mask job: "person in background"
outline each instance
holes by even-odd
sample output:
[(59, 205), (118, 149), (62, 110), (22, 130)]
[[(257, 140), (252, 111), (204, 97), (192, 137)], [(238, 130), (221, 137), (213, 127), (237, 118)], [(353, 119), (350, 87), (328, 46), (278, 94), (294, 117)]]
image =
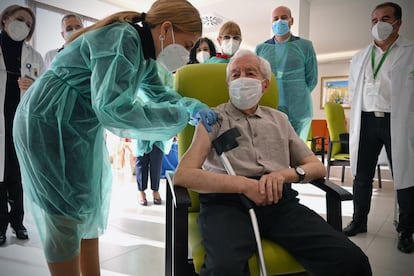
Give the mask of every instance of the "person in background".
[(263, 57), (269, 61), (273, 72), (277, 80), (279, 97), (279, 104), (278, 109), (288, 115), (289, 120), (296, 132), (303, 141), (307, 141), (312, 122), (313, 112), (311, 93), (316, 85), (318, 76), (316, 55), (313, 47), (311, 41), (295, 36), (291, 33), (290, 29), (294, 22), (290, 9), (284, 6), (279, 6), (272, 11), (272, 29), (274, 36), (270, 39), (258, 45), (255, 50), (258, 55)]
[[(275, 109), (258, 105), (259, 101), (268, 88), (271, 77), (270, 64), (264, 59), (247, 50), (239, 50), (232, 58), (227, 67), (227, 78), (230, 100), (213, 109), (217, 112), (217, 123), (212, 126), (211, 132), (207, 132), (201, 125), (197, 127), (191, 145), (180, 161), (174, 176), (174, 184), (191, 189), (199, 193), (200, 203), (200, 213), (198, 220), (206, 254), (204, 264), (199, 275), (249, 275), (247, 260), (258, 250), (251, 226), (247, 208), (242, 204), (240, 196), (244, 196), (250, 202), (256, 213), (261, 237), (276, 242), (284, 248), (304, 266), (309, 275), (372, 275), (368, 258), (359, 248), (342, 233), (333, 229), (327, 222), (312, 210), (301, 204), (297, 198), (298, 193), (285, 183), (305, 183), (325, 176), (326, 171), (323, 165), (294, 131), (285, 114)], [(228, 175), (211, 144), (217, 137), (234, 127), (238, 128), (241, 135), (237, 140), (239, 146), (225, 153), (235, 172), (235, 175)]]
[(188, 64), (204, 63), (204, 61), (205, 61), (216, 55), (216, 50), (213, 41), (206, 37), (204, 37), (199, 39), (190, 52), (189, 60)]
[(99, 237), (105, 230), (107, 226), (112, 180), (108, 154), (104, 139), (104, 129), (108, 130), (120, 137), (155, 141), (169, 140), (192, 120), (193, 125), (201, 121), (208, 128), (215, 123), (215, 114), (204, 104), (194, 99), (180, 96), (176, 91), (167, 88), (162, 84), (158, 75), (157, 62), (172, 72), (187, 64), (190, 49), (201, 35), (202, 24), (199, 12), (186, 0), (159, 0), (154, 2), (147, 13), (128, 11), (115, 13), (73, 34), (64, 49), (55, 58), (50, 69), (42, 75), (22, 98), (16, 112), (13, 128), (13, 137), (21, 168), (24, 188), (38, 231), (51, 275), (99, 275)]
[(3, 10), (0, 17), (0, 26), (1, 30), (0, 37), (0, 110), (2, 110), (0, 120), (0, 246), (6, 242), (6, 233), (9, 222), (18, 239), (28, 239), (28, 235), (27, 230), (23, 224), (24, 214), (22, 182), (21, 181), (20, 170), (13, 142), (12, 131), (13, 121), (16, 109), (22, 95), (44, 71), (44, 64), (41, 55), (27, 43), (31, 38), (35, 29), (36, 23), (35, 15), (30, 8), (17, 5), (11, 5)]
[[(68, 14), (64, 16), (63, 17), (61, 21), (61, 35), (64, 40), (65, 40), (65, 44), (66, 44), (70, 36), (82, 28), (83, 28), (83, 24), (82, 20), (80, 16), (75, 14)], [(59, 51), (60, 52), (65, 46), (64, 44), (62, 47), (57, 49), (53, 49), (49, 51), (45, 54), (45, 65), (48, 70), (53, 59)]]
[(399, 219), (396, 231), (400, 234), (397, 247), (403, 253), (414, 253), (413, 231), (414, 232), (414, 130), (413, 124), (414, 120), (413, 106), (414, 100), (414, 42), (408, 40), (399, 34), (399, 30), (402, 24), (402, 10), (398, 4), (391, 2), (386, 2), (376, 6), (371, 14), (373, 42), (353, 57), (350, 67), (349, 89), (352, 100), (350, 116), (350, 148), (352, 173), (355, 177), (353, 184), (353, 197), (354, 211), (352, 220), (349, 225), (344, 228), (344, 233), (349, 236), (367, 232), (367, 222), (370, 209), (374, 175), (380, 152), (384, 146), (393, 173), (394, 187), (396, 191), (399, 210)]
[(219, 31), (219, 35), (217, 39), (221, 52), (216, 54), (216, 56), (213, 56), (209, 59), (203, 62), (206, 63), (228, 63), (230, 58), (236, 53), (240, 46), (242, 39), (241, 31), (239, 25), (232, 21), (228, 21), (222, 25)]
[(151, 187), (152, 192), (153, 196), (153, 203), (156, 205), (160, 205), (162, 201), (159, 191), (159, 187), (160, 181), (162, 164), (164, 153), (164, 151), (168, 151), (171, 147), (171, 143), (167, 142), (166, 143), (159, 141), (155, 142), (143, 140), (138, 140), (136, 149), (137, 153), (136, 164), (136, 177), (137, 185), (139, 193), (139, 204), (145, 206), (148, 204), (145, 191), (147, 189), (148, 179), (148, 175), (150, 175)]
[(172, 141), (171, 147), (169, 151), (164, 154), (161, 169), (161, 178), (166, 178), (166, 171), (175, 171), (179, 161), (178, 158), (178, 138), (179, 137), (175, 136)]

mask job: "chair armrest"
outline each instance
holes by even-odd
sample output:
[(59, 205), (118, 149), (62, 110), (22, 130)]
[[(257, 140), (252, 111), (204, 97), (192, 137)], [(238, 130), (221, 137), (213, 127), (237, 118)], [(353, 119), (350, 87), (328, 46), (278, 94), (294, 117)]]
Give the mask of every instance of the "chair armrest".
[(313, 136), (311, 139), (312, 142), (314, 142), (318, 140), (323, 140), (326, 138), (322, 136)]
[(186, 188), (177, 186), (174, 185), (173, 178), (174, 172), (170, 171), (166, 171), (167, 188), (166, 195), (166, 234), (165, 241), (166, 239), (165, 260), (165, 275), (169, 276), (192, 275), (193, 267), (192, 263), (189, 262), (188, 257), (188, 209), (191, 205), (191, 198)]
[(324, 178), (325, 179), (317, 179), (310, 182), (313, 185), (326, 192), (327, 221), (335, 230), (342, 231), (342, 201), (353, 200), (353, 195), (349, 192), (340, 186), (334, 183), (329, 180)]
[(333, 144), (349, 144), (349, 141), (344, 140), (340, 141), (342, 140), (330, 140), (329, 142)]
[[(330, 162), (332, 157), (332, 152), (333, 144), (349, 145), (349, 140), (329, 140), (328, 143), (328, 147), (327, 158), (328, 166)], [(329, 178), (329, 175), (328, 176)]]
[(166, 176), (168, 187), (170, 190), (172, 197), (172, 203), (174, 204), (175, 208), (187, 208), (191, 206), (191, 199), (189, 194), (186, 188), (179, 186), (174, 185), (173, 178), (174, 172), (172, 171), (166, 171)]
[(323, 178), (321, 179), (317, 179), (310, 182), (310, 184), (311, 184), (319, 188), (324, 191), (328, 194), (333, 197), (336, 197), (338, 200), (343, 201), (351, 200), (354, 198), (353, 197), (352, 193), (351, 193), (340, 186), (327, 179)]

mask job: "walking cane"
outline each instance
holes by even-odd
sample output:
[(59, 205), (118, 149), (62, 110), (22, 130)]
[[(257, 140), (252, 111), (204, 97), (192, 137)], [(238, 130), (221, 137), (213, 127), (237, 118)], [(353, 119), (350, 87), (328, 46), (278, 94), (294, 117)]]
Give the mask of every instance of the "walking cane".
[[(215, 139), (212, 143), (222, 163), (226, 170), (229, 175), (236, 175), (228, 159), (224, 153), (228, 151), (237, 147), (238, 143), (236, 137), (242, 136), (237, 128), (231, 128), (225, 132)], [(249, 212), (253, 228), (258, 250), (260, 270), (261, 272), (261, 276), (266, 276), (267, 274), (264, 258), (259, 229), (256, 215), (254, 210), (253, 205), (244, 195), (241, 195), (241, 202), (245, 205)]]

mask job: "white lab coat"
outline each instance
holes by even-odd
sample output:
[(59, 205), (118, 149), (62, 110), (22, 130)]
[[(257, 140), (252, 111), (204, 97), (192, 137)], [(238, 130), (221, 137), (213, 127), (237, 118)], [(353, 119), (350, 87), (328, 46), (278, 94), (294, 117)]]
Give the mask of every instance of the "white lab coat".
[(59, 50), (60, 49), (54, 49), (50, 50), (45, 54), (44, 61), (46, 69), (49, 69), (54, 58), (57, 54)]
[[(394, 188), (401, 189), (414, 186), (414, 43), (400, 36), (397, 42), (399, 47), (395, 47), (395, 61), (392, 65), (390, 73), (391, 77), (391, 135)], [(367, 64), (371, 59), (371, 51), (373, 43), (353, 57), (350, 69), (349, 86), (352, 103), (352, 107), (350, 111), (350, 156), (352, 173), (355, 177), (356, 171), (360, 132), (362, 103), (362, 95), (364, 80), (364, 72)]]
[[(0, 181), (4, 181), (5, 151), (5, 132), (4, 111), (4, 107), (6, 90), (6, 86), (7, 74), (2, 51), (0, 46)], [(24, 43), (22, 48), (21, 71), (21, 75), (24, 76), (26, 75), (36, 79), (45, 71), (45, 68), (42, 56), (28, 44)], [(28, 64), (31, 65), (29, 71)], [(25, 92), (21, 91), (21, 95)]]

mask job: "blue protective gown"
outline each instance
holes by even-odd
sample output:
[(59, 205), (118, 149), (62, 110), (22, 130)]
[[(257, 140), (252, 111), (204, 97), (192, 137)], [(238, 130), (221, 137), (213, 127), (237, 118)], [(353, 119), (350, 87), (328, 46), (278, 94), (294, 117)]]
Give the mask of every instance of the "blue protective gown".
[(138, 31), (139, 27), (126, 23), (116, 23), (85, 33), (69, 44), (55, 58), (50, 69), (34, 83), (21, 100), (15, 115), (14, 126), (14, 140), (21, 168), (25, 195), (28, 200), (39, 231), (47, 260), (51, 262), (65, 260), (79, 254), (79, 240), (83, 238), (96, 238), (106, 229), (112, 180), (111, 180), (109, 159), (104, 139), (104, 128), (121, 137), (161, 141), (170, 139), (184, 128), (192, 115), (200, 109), (208, 107), (196, 100), (182, 97), (173, 90), (167, 91), (158, 77), (153, 41), (149, 29)]
[(313, 113), (313, 108), (311, 94), (310, 94), (316, 85), (318, 76), (316, 55), (313, 47), (311, 41), (291, 35), (290, 39), (284, 43), (278, 43), (272, 38), (258, 45), (255, 50), (258, 55), (266, 59), (270, 62), (272, 70), (277, 80), (279, 95), (279, 104), (278, 109), (288, 115), (289, 120), (297, 133), (305, 142), (309, 134)]

